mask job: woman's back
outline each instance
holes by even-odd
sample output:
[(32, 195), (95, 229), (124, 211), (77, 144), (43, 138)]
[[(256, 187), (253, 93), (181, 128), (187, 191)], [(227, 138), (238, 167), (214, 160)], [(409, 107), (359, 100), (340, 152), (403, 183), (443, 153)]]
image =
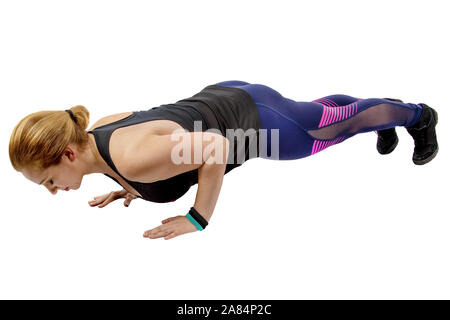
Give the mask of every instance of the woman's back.
[(241, 145), (234, 142), (233, 161), (227, 165), (225, 174), (243, 163), (237, 161), (241, 154), (245, 155), (245, 160), (249, 159), (249, 141), (258, 142), (257, 131), (259, 127), (259, 117), (253, 101), (245, 91), (235, 88), (227, 88), (213, 85), (207, 87), (192, 97), (181, 100), (173, 104), (167, 104), (144, 111), (140, 111), (120, 113), (108, 116), (96, 122), (88, 132), (94, 135), (93, 141), (103, 159), (111, 169), (109, 176), (130, 192), (146, 200), (156, 202), (164, 202), (173, 201), (184, 195), (192, 185), (198, 183), (198, 169), (182, 173), (168, 179), (147, 183), (127, 180), (120, 172), (121, 165), (120, 160), (121, 156), (131, 143), (133, 152), (139, 152), (139, 145), (146, 145), (142, 142), (147, 140), (153, 135), (170, 135), (176, 130), (184, 130), (189, 132), (216, 129), (225, 137), (227, 129), (247, 129), (252, 128), (256, 130), (254, 135), (246, 138), (246, 143)]

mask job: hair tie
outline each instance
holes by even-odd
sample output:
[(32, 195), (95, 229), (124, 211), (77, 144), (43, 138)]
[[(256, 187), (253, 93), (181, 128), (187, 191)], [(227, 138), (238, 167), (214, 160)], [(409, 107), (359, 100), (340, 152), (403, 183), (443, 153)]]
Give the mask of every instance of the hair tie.
[(68, 112), (72, 120), (76, 123), (77, 123), (77, 120), (73, 114), (73, 113), (70, 109), (64, 111)]

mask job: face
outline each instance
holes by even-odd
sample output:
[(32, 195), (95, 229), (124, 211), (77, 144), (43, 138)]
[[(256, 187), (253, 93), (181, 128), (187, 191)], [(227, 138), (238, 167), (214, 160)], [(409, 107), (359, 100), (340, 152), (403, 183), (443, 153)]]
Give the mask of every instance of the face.
[(27, 179), (37, 184), (43, 183), (41, 185), (48, 189), (52, 194), (56, 194), (58, 190), (64, 191), (67, 187), (67, 190), (73, 189), (75, 190), (80, 187), (83, 176), (80, 169), (80, 161), (78, 160), (78, 156), (71, 147), (67, 147), (65, 152), (61, 159), (60, 164), (52, 166), (42, 171), (35, 168), (28, 168), (23, 170), (22, 173)]

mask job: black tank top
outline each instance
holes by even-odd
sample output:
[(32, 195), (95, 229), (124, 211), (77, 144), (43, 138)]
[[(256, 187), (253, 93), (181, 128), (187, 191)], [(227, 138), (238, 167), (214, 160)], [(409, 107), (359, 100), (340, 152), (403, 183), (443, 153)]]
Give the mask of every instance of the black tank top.
[[(88, 132), (94, 135), (99, 153), (108, 165), (124, 180), (142, 195), (142, 199), (149, 201), (161, 203), (174, 201), (186, 193), (192, 185), (198, 183), (198, 169), (186, 172), (167, 179), (149, 183), (142, 183), (125, 179), (118, 171), (111, 159), (109, 149), (109, 141), (112, 133), (115, 129), (154, 120), (170, 120), (176, 122), (189, 132), (194, 132), (194, 121), (201, 121), (201, 130), (205, 131), (212, 128), (220, 130), (223, 136), (226, 136), (226, 129), (236, 129), (240, 128), (245, 131), (251, 128), (255, 129), (255, 134), (245, 135), (245, 145), (237, 144), (235, 139), (232, 143), (234, 152), (233, 162), (227, 164), (225, 174), (240, 165), (237, 160), (238, 154), (245, 155), (245, 161), (254, 157), (249, 151), (250, 144), (256, 143), (257, 155), (259, 157), (259, 138), (260, 120), (258, 111), (252, 98), (247, 92), (239, 88), (234, 88), (215, 85), (210, 85), (192, 97), (178, 101), (172, 104), (166, 104), (144, 111), (135, 111), (126, 118), (96, 128)], [(119, 183), (114, 177), (104, 174)]]

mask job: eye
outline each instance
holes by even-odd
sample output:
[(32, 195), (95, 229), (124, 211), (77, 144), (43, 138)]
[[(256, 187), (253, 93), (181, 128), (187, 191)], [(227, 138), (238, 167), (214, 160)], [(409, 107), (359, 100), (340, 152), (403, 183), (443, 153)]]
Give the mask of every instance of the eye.
[(51, 179), (50, 178), (49, 182), (52, 186), (53, 184), (53, 180)]

